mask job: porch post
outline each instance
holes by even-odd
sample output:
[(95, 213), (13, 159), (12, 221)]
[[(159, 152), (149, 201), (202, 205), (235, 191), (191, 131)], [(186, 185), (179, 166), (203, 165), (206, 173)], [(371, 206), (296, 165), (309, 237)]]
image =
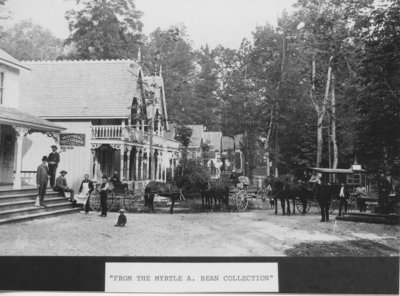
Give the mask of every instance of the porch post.
[(28, 129), (23, 127), (14, 127), (16, 132), (17, 138), (17, 152), (16, 167), (16, 171), (13, 184), (13, 189), (21, 189), (21, 177), (22, 157), (22, 151), (23, 139), (28, 132)]
[(124, 176), (124, 159), (125, 149), (125, 145), (123, 144), (121, 144), (120, 151), (120, 179), (122, 180)]
[(138, 147), (136, 147), (135, 160), (135, 181), (138, 181), (139, 179), (139, 169), (138, 171), (139, 165), (138, 167), (139, 159), (139, 152)]
[(159, 155), (158, 158), (158, 164), (157, 162), (158, 168), (158, 176), (160, 180), (163, 180), (162, 171), (163, 173), (162, 164), (162, 155)]
[(132, 147), (133, 146), (128, 146), (126, 147), (127, 151), (127, 170), (126, 177), (127, 181), (130, 181), (130, 158)]
[(147, 157), (146, 166), (145, 164), (146, 179), (150, 180), (149, 175), (149, 159), (150, 161), (149, 155), (149, 151), (148, 153), (147, 149), (144, 149), (145, 153), (146, 152)]

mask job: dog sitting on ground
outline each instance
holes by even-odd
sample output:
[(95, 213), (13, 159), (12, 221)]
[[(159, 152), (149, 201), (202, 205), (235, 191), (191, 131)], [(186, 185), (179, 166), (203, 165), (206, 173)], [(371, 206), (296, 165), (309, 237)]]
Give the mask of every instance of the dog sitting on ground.
[(119, 213), (120, 213), (119, 217), (118, 218), (117, 224), (113, 225), (116, 226), (125, 226), (126, 222), (127, 224), (127, 219), (125, 215), (124, 214), (124, 209), (120, 209)]

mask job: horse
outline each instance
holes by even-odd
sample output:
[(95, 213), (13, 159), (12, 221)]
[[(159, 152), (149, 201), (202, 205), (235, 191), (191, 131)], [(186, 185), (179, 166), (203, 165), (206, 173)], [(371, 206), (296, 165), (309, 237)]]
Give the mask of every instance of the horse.
[(271, 195), (274, 200), (275, 210), (275, 214), (279, 213), (278, 212), (277, 207), (277, 200), (279, 199), (281, 203), (282, 211), (283, 215), (287, 214), (286, 213), (285, 208), (285, 202), (287, 206), (287, 212), (289, 216), (291, 214), (290, 205), (290, 199), (292, 199), (293, 207), (293, 214), (295, 214), (295, 200), (298, 196), (303, 205), (303, 209), (302, 214), (304, 215), (306, 212), (307, 200), (312, 197), (313, 193), (309, 190), (302, 184), (290, 184), (281, 180), (277, 178), (268, 177), (264, 181), (265, 185), (271, 187)]
[(229, 209), (229, 192), (230, 190), (228, 185), (223, 182), (219, 181), (215, 181), (213, 182), (209, 181), (207, 189), (202, 192), (202, 204), (203, 208), (208, 207), (211, 211), (212, 207), (212, 202), (214, 198), (214, 203), (216, 207), (221, 208), (221, 204), (227, 209)]
[(173, 184), (169, 184), (157, 181), (150, 181), (145, 188), (144, 196), (145, 200), (145, 208), (147, 205), (149, 212), (154, 212), (154, 198), (155, 194), (158, 194), (167, 197), (171, 200), (170, 213), (171, 214), (173, 214), (173, 210), (175, 203), (180, 197), (180, 192), (179, 188), (175, 185)]

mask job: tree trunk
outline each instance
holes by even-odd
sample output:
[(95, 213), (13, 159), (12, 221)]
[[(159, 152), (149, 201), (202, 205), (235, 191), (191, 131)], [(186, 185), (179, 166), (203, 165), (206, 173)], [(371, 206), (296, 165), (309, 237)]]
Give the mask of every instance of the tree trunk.
[(326, 110), (330, 89), (331, 74), (332, 70), (331, 63), (333, 56), (330, 57), (328, 65), (327, 78), (325, 92), (323, 100), (320, 106), (318, 103), (318, 99), (314, 97), (315, 91), (315, 78), (316, 74), (315, 59), (315, 55), (313, 55), (312, 66), (312, 85), (311, 89), (310, 94), (311, 99), (318, 116), (317, 131), (317, 154), (316, 167), (321, 167), (322, 155), (323, 139), (322, 134), (323, 124), (323, 120), (326, 113)]
[(336, 108), (335, 87), (335, 76), (334, 72), (332, 72), (331, 83), (331, 123), (332, 135), (333, 157), (333, 166), (332, 164), (333, 169), (336, 169), (338, 164), (338, 150), (336, 134)]
[(316, 167), (320, 167), (322, 158), (323, 136), (323, 132), (322, 134), (323, 128), (322, 130), (324, 115), (325, 112), (324, 111), (323, 113), (322, 110), (318, 113), (317, 132), (317, 154)]

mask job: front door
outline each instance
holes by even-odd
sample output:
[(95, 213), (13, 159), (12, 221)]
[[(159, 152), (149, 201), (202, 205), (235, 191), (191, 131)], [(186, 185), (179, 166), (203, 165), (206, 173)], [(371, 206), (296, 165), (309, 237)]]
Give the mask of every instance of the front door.
[(0, 177), (0, 184), (8, 183), (12, 184), (13, 182), (14, 163), (15, 145), (16, 141), (15, 132), (12, 126), (6, 125), (0, 125), (0, 162), (1, 166)]

